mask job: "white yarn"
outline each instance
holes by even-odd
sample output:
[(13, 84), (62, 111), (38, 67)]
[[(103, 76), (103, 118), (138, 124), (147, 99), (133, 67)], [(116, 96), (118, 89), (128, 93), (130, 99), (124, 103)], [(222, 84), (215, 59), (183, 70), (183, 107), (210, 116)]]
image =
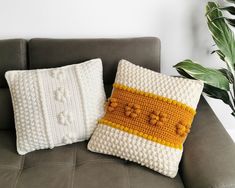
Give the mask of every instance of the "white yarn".
[(58, 122), (63, 125), (68, 126), (72, 124), (73, 120), (73, 115), (69, 112), (64, 111), (62, 112), (58, 115)]
[(56, 79), (61, 80), (64, 78), (64, 75), (62, 70), (58, 69), (52, 69), (51, 72), (51, 76)]
[(100, 59), (94, 59), (84, 63), (66, 66), (58, 68), (50, 69), (15, 71), (8, 71), (5, 76), (8, 82), (13, 102), (17, 140), (17, 152), (22, 155), (35, 150), (54, 147), (88, 139), (95, 127), (97, 119), (103, 115), (103, 105), (105, 101), (105, 96), (103, 84), (102, 63)]
[(124, 159), (135, 162), (168, 176), (173, 178), (177, 174), (178, 168), (179, 163), (182, 155), (182, 150), (177, 149), (165, 146), (148, 140), (111, 127), (103, 124), (99, 124), (95, 130), (93, 135), (90, 140), (88, 144), (88, 149), (94, 152), (102, 153), (104, 154), (113, 155)]
[(69, 92), (69, 91), (64, 88), (60, 87), (55, 91), (55, 99), (58, 101), (62, 102), (66, 102), (66, 100), (70, 97)]
[(66, 134), (63, 138), (63, 143), (66, 144), (71, 144), (75, 142), (76, 142), (76, 134), (73, 133), (70, 133)]
[(169, 76), (155, 72), (145, 68), (135, 65), (125, 60), (121, 60), (118, 66), (118, 70), (116, 76), (115, 82), (123, 85), (147, 92), (148, 92), (165, 97), (176, 100), (189, 106), (196, 109), (203, 87), (203, 82), (196, 80), (187, 79)]

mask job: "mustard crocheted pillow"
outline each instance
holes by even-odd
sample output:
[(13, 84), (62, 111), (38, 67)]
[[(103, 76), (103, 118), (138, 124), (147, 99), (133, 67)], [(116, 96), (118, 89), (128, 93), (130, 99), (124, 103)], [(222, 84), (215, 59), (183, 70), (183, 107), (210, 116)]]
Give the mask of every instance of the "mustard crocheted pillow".
[(198, 102), (203, 88), (203, 83), (199, 81), (173, 77), (168, 76), (137, 66), (122, 59), (119, 64), (112, 94), (107, 103), (106, 108), (106, 113), (103, 118), (99, 120), (99, 123), (89, 142), (88, 147), (90, 151), (112, 155), (131, 161), (136, 162), (140, 164), (172, 178), (176, 176), (178, 170), (178, 166), (182, 156), (183, 144), (190, 129)]

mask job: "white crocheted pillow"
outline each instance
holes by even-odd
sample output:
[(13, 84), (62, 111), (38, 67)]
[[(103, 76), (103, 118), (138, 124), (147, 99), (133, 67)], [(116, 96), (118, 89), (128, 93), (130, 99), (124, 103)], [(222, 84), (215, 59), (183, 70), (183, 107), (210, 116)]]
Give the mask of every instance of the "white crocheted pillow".
[(9, 71), (5, 74), (10, 90), (12, 98), (14, 111), (17, 140), (17, 150), (19, 154), (23, 155), (31, 151), (59, 146), (89, 139), (96, 125), (97, 119), (103, 115), (103, 105), (105, 101), (105, 94), (103, 85), (102, 64), (101, 59), (95, 59), (80, 64), (76, 64), (57, 68), (33, 70), (13, 71)]
[(106, 113), (103, 118), (99, 120), (99, 123), (92, 136), (88, 144), (88, 149), (94, 152), (102, 153), (117, 156), (124, 159), (136, 162), (142, 165), (150, 168), (172, 178), (176, 176), (183, 149), (183, 144), (190, 130), (191, 125), (195, 112), (203, 87), (203, 83), (199, 81), (168, 76), (137, 66), (126, 61), (122, 60), (119, 64), (113, 89), (112, 94), (107, 103), (106, 109)]

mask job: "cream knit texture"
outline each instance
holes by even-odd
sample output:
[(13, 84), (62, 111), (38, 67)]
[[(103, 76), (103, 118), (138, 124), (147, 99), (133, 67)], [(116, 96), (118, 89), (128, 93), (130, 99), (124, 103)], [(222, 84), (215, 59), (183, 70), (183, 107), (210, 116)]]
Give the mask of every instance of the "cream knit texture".
[(158, 73), (131, 63), (125, 60), (121, 60), (118, 67), (118, 71), (116, 75), (115, 83), (121, 84), (129, 87), (138, 89), (142, 91), (151, 93), (168, 98), (178, 101), (191, 107), (195, 109), (198, 103), (203, 85), (203, 82), (196, 80), (184, 79), (186, 78), (173, 77)]
[(105, 101), (105, 94), (103, 84), (103, 76), (102, 63), (100, 59), (94, 59), (80, 64), (70, 65), (58, 68), (17, 71), (9, 71), (5, 74), (10, 90), (12, 98), (14, 111), (17, 140), (17, 150), (19, 154), (23, 155), (31, 151), (59, 146), (89, 139), (96, 125), (97, 119), (103, 115), (103, 105)]
[(177, 149), (165, 146), (148, 140), (137, 136), (111, 127), (104, 124), (99, 124), (90, 141), (88, 144), (88, 149), (94, 152), (117, 156), (126, 160), (132, 161), (149, 168), (171, 177), (175, 176), (178, 170), (178, 165), (182, 154), (182, 150)]
[[(88, 149), (94, 152), (117, 156), (126, 160), (132, 161), (140, 164), (172, 178), (175, 177), (178, 171), (178, 166), (180, 162), (183, 150), (182, 148), (176, 148), (162, 144), (166, 141), (161, 140), (161, 142), (148, 139), (148, 134), (144, 137), (138, 136), (138, 134), (134, 134), (135, 128), (134, 126), (132, 131), (127, 131), (125, 123), (123, 119), (127, 118), (129, 120), (125, 114), (120, 113), (115, 116), (116, 120), (122, 119), (124, 124), (119, 125), (119, 129), (112, 125), (117, 125), (114, 119), (109, 119), (110, 125), (107, 121), (107, 124), (100, 122), (94, 132), (88, 144)], [(145, 92), (164, 97), (181, 103), (195, 111), (203, 88), (203, 83), (199, 81), (167, 76), (141, 67), (133, 64), (125, 60), (121, 60), (119, 63), (115, 81), (115, 84), (119, 84), (128, 88), (132, 88), (142, 92)], [(156, 135), (169, 134), (163, 131), (156, 126), (151, 124), (147, 121), (143, 126), (155, 126)], [(118, 98), (115, 98), (116, 104), (110, 104), (114, 106), (113, 111), (108, 111), (105, 113), (114, 113), (116, 106), (121, 105), (118, 100)], [(174, 136), (180, 137), (177, 132), (177, 125), (173, 124), (174, 131), (173, 132)], [(139, 101), (128, 99), (134, 104), (138, 104)], [(145, 110), (143, 109), (140, 102), (139, 108)], [(172, 129), (172, 127), (164, 127), (167, 129)], [(180, 118), (181, 115), (177, 114), (175, 115)], [(140, 95), (140, 97), (147, 97), (144, 95)], [(162, 127), (166, 125), (162, 122)], [(132, 122), (136, 121), (133, 117)], [(161, 111), (165, 109), (157, 109)], [(121, 125), (124, 128), (120, 129)], [(186, 131), (185, 127), (182, 128)]]

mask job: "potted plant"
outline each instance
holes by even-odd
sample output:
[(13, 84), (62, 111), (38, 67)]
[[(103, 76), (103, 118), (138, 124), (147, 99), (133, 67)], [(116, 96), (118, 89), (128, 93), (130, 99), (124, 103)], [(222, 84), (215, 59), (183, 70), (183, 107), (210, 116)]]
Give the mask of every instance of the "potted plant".
[[(208, 2), (206, 9), (206, 16), (208, 27), (211, 32), (212, 37), (218, 49), (213, 51), (212, 53), (216, 53), (222, 61), (226, 63), (226, 68), (217, 69), (209, 68), (203, 66), (193, 61), (188, 59), (183, 61), (179, 63), (174, 66), (179, 73), (180, 74), (185, 77), (192, 79), (202, 80), (204, 83), (204, 88), (203, 92), (210, 97), (222, 100), (226, 104), (230, 106), (231, 110), (231, 114), (235, 117), (235, 61), (235, 40), (234, 33), (231, 28), (235, 26), (235, 20), (224, 16), (224, 10), (232, 15), (235, 15), (235, 8), (233, 5), (225, 7), (222, 7), (218, 4), (214, 2)], [(235, 4), (235, 0), (226, 0), (229, 2)]]

